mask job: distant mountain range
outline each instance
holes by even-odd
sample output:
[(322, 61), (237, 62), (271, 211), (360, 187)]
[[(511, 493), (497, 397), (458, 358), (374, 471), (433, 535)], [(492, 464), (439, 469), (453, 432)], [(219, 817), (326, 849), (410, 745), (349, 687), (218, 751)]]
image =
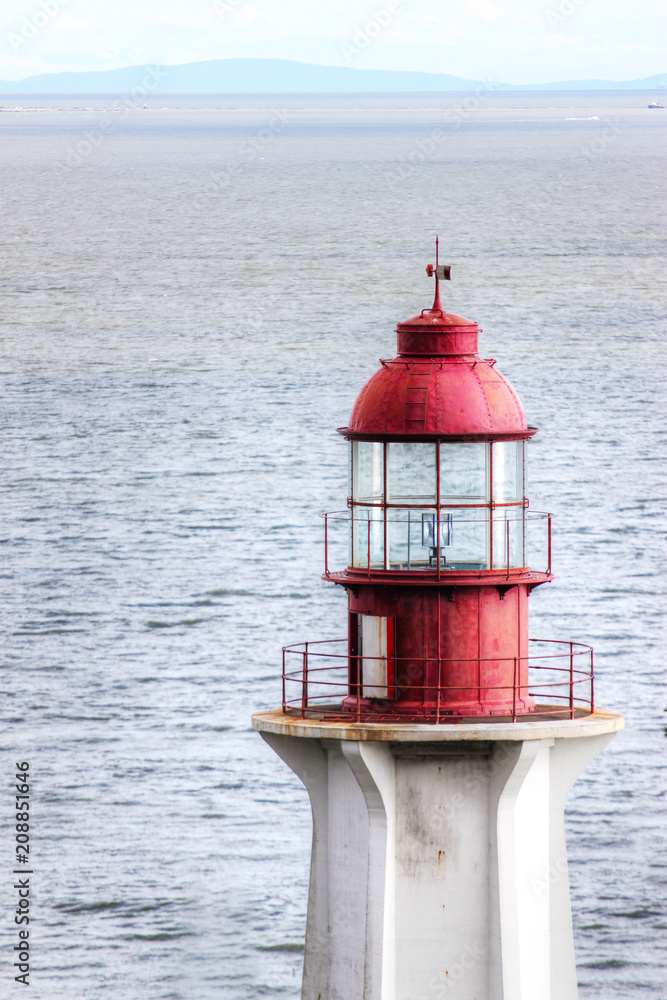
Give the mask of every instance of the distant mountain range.
[(631, 81), (584, 80), (525, 85), (477, 81), (444, 74), (372, 70), (311, 64), (279, 59), (224, 59), (169, 66), (135, 66), (102, 71), (68, 72), (32, 76), (19, 81), (0, 81), (0, 94), (124, 94), (137, 87), (158, 94), (289, 93), (328, 93), (470, 91), (481, 85), (490, 89), (505, 91), (633, 90), (667, 90), (667, 73)]

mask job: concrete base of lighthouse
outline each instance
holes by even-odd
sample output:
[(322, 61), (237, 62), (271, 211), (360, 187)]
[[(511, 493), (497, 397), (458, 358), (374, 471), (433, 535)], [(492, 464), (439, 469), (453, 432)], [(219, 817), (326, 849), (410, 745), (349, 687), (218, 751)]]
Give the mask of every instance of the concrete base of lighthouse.
[(297, 719), (277, 712), (255, 714), (252, 725), (307, 786), (313, 813), (313, 839), (302, 993), (302, 1000), (506, 1000), (576, 1000), (577, 991), (563, 817), (566, 797), (578, 775), (624, 725), (621, 714), (598, 711), (592, 715), (568, 721), (483, 722), (437, 725), (348, 724)]

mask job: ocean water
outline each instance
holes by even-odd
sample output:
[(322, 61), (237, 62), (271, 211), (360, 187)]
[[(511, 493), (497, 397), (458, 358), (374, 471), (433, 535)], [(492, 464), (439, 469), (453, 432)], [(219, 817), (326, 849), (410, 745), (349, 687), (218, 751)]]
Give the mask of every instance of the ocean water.
[(482, 326), (481, 349), (512, 382), (539, 434), (529, 447), (528, 488), (532, 508), (554, 511), (554, 581), (532, 595), (532, 636), (587, 641), (596, 647), (597, 703), (626, 713), (628, 726), (588, 768), (568, 799), (567, 828), (581, 1000), (664, 998), (667, 883), (664, 647), (665, 261), (665, 113), (646, 109), (651, 94), (502, 95), (489, 90), (475, 95), (153, 98), (124, 104), (106, 98), (0, 98), (3, 171), (2, 279), (3, 485), (2, 851), (0, 967), (12, 979), (13, 762), (30, 760), (32, 780), (32, 992), (34, 1000), (245, 1000), (299, 997), (311, 819), (305, 789), (249, 727), (252, 711), (279, 706), (281, 645), (345, 634), (345, 595), (323, 581), (322, 512), (346, 506), (346, 443), (335, 433), (379, 358), (395, 354), (394, 324), (430, 304), (433, 236), (440, 233), (441, 259), (454, 265), (445, 303)]

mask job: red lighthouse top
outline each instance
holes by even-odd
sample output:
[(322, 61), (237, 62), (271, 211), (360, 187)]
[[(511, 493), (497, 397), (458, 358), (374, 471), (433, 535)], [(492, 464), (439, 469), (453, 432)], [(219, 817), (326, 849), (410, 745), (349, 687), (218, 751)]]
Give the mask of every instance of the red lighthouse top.
[(451, 267), (438, 263), (438, 243), (436, 239), (436, 264), (427, 266), (427, 273), (435, 278), (435, 295), (432, 307), (397, 325), (398, 356), (391, 360), (382, 360), (382, 367), (363, 387), (354, 405), (348, 427), (340, 429), (340, 433), (352, 440), (382, 439), (461, 440), (475, 441), (524, 439), (533, 435), (537, 429), (528, 427), (522, 406), (510, 383), (496, 370), (494, 359), (483, 359), (478, 356), (478, 323), (445, 311), (441, 305), (439, 283), (441, 279), (449, 280)]
[[(351, 721), (442, 722), (448, 720), (558, 716), (573, 719), (576, 712), (593, 706), (591, 649), (572, 642), (529, 642), (529, 593), (551, 579), (551, 515), (530, 510), (526, 487), (525, 441), (533, 435), (514, 390), (491, 361), (477, 355), (478, 324), (443, 310), (438, 283), (450, 278), (450, 267), (441, 264), (437, 261), (426, 270), (436, 280), (433, 306), (398, 326), (398, 353), (366, 383), (355, 402), (349, 426), (339, 431), (351, 441), (347, 509), (325, 515), (325, 579), (346, 588), (348, 603), (348, 637), (337, 642), (319, 641), (284, 648), (283, 710)], [(330, 569), (330, 552), (340, 565)]]

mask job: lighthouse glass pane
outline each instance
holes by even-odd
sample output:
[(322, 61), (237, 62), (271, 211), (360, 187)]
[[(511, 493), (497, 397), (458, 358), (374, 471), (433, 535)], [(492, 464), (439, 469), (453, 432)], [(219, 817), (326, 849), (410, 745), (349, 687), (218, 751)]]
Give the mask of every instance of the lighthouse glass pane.
[[(489, 516), (488, 509), (482, 508), (468, 508), (470, 509), (442, 511), (441, 516), (443, 523), (447, 513), (451, 516), (451, 522), (444, 536), (449, 539), (449, 545), (441, 549), (441, 567), (455, 571), (480, 570), (488, 568), (489, 562)], [(441, 537), (444, 530), (441, 526)]]
[(461, 442), (449, 443), (443, 442), (440, 446), (440, 489), (441, 503), (447, 505), (463, 505), (484, 503), (489, 501), (489, 445), (485, 443), (476, 443)]
[(370, 559), (370, 569), (384, 569), (384, 521), (382, 516), (383, 512), (380, 507), (365, 507), (355, 506), (352, 510), (353, 517), (352, 524), (352, 552), (351, 565), (355, 567), (368, 568)]
[(389, 443), (388, 447), (388, 502), (392, 504), (405, 505), (434, 504), (436, 499), (436, 451), (434, 443)]
[(508, 442), (494, 442), (493, 447), (493, 498), (495, 503), (502, 503), (523, 500), (523, 457), (524, 441), (510, 441)]
[(493, 569), (499, 569), (516, 568), (524, 565), (524, 531), (523, 506), (496, 509), (493, 514)]
[(381, 502), (384, 494), (384, 445), (380, 442), (352, 442), (352, 496), (354, 500), (370, 502)]
[(387, 539), (388, 567), (394, 570), (423, 571), (436, 566), (435, 558), (431, 563), (431, 558), (434, 554), (432, 538), (433, 534), (433, 523), (437, 518), (436, 510), (388, 508), (387, 513)]

